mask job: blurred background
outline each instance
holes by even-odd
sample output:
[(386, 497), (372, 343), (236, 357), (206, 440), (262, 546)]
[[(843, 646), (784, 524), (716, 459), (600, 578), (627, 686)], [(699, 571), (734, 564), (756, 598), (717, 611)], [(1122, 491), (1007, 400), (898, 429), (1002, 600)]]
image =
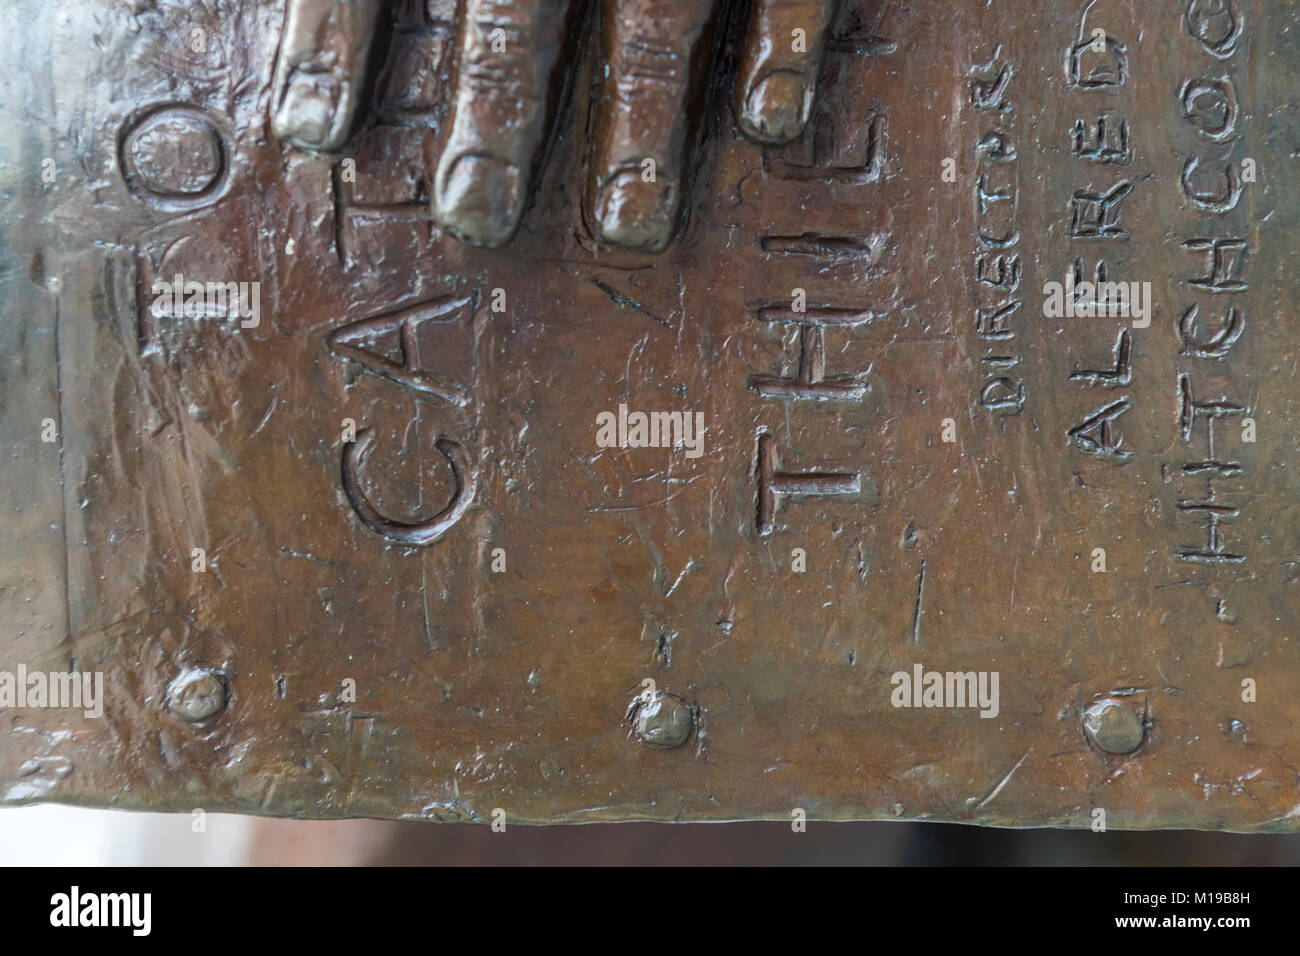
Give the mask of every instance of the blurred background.
[(133, 813), (49, 805), (0, 809), (0, 865), (98, 866), (103, 865), (994, 865), (1153, 865), (1292, 866), (1300, 864), (1300, 835), (1259, 835), (1180, 831), (1140, 832), (987, 829), (960, 825), (893, 822), (809, 823), (805, 833), (792, 833), (789, 823), (679, 824), (615, 824), (545, 827), (508, 826), (505, 833), (495, 833), (487, 826), (365, 820), (296, 821), (207, 813), (203, 832), (194, 832), (194, 819), (188, 814)]

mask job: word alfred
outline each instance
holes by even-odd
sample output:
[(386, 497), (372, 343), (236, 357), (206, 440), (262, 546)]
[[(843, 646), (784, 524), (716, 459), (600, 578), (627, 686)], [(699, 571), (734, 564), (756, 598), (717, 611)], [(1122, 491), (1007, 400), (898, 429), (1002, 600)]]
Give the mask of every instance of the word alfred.
[(1132, 328), (1139, 329), (1150, 327), (1151, 321), (1152, 295), (1150, 282), (1076, 282), (1072, 272), (1067, 272), (1065, 283), (1050, 281), (1043, 285), (1044, 302), (1043, 315), (1048, 318), (1101, 318), (1116, 317), (1133, 319)]
[(154, 317), (162, 318), (240, 318), (241, 328), (256, 328), (260, 323), (260, 282), (202, 282), (195, 280), (186, 280), (183, 274), (177, 273), (171, 282), (155, 279), (150, 290), (155, 297), (150, 309)]
[(619, 404), (617, 413), (602, 410), (596, 417), (596, 445), (601, 448), (683, 448), (688, 459), (697, 459), (703, 454), (704, 426), (704, 412), (695, 412), (693, 420), (690, 412), (629, 412), (626, 404)]
[(25, 664), (18, 664), (17, 675), (8, 671), (0, 671), (0, 708), (81, 708), (86, 718), (98, 718), (103, 716), (103, 672), (28, 672)]
[(912, 674), (897, 672), (890, 677), (894, 688), (891, 694), (891, 703), (894, 708), (909, 707), (942, 708), (980, 708), (980, 718), (995, 718), (1000, 711), (999, 690), (999, 672), (950, 672), (924, 671), (921, 663), (915, 663)]
[(73, 885), (68, 893), (56, 893), (51, 898), (50, 924), (55, 927), (131, 927), (134, 936), (148, 936), (151, 931), (151, 894), (147, 892), (117, 893), (81, 893), (78, 886)]

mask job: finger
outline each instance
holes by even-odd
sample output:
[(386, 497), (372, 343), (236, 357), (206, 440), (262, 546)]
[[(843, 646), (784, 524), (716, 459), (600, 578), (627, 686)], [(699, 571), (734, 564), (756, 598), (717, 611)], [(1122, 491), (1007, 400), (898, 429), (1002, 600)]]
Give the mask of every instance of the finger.
[(743, 135), (759, 143), (780, 145), (792, 142), (801, 136), (809, 118), (820, 64), (824, 39), (834, 15), (835, 0), (759, 0), (751, 21), (736, 89), (736, 112)]
[(682, 200), (683, 168), (688, 137), (687, 102), (696, 50), (714, 7), (712, 0), (604, 0), (603, 39), (606, 68), (597, 105), (597, 128), (589, 184), (589, 211), (598, 237), (608, 243), (643, 251), (659, 251), (667, 246), (675, 229)]
[(299, 147), (317, 150), (336, 150), (345, 143), (364, 85), (366, 69), (380, 0), (288, 0), (284, 30), (274, 75), (271, 125), (274, 135)]
[(442, 227), (463, 240), (480, 245), (499, 246), (510, 240), (518, 226), (546, 124), (546, 102), (563, 37), (568, 0), (464, 0), (458, 32), (458, 62), (447, 135), (435, 174), (432, 212)]

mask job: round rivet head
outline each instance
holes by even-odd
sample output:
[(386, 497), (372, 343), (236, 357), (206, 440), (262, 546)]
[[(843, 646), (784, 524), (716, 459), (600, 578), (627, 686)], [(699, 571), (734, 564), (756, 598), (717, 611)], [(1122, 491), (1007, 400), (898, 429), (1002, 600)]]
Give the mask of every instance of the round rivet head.
[(693, 728), (694, 716), (692, 709), (686, 701), (673, 695), (659, 692), (634, 703), (632, 710), (633, 730), (640, 741), (648, 746), (667, 749), (679, 746), (687, 740)]
[(167, 693), (167, 706), (169, 710), (192, 722), (202, 721), (215, 715), (223, 710), (227, 703), (227, 688), (223, 676), (217, 672), (201, 669), (189, 669), (178, 675), (169, 686)]
[(1103, 700), (1095, 703), (1084, 712), (1083, 723), (1086, 733), (1101, 750), (1111, 754), (1129, 754), (1136, 750), (1143, 742), (1145, 731), (1142, 719), (1132, 708), (1114, 700)]

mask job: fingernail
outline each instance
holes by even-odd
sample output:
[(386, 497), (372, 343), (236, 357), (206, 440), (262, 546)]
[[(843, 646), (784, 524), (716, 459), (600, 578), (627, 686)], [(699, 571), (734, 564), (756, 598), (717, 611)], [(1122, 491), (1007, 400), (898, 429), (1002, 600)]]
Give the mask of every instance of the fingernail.
[(280, 138), (299, 146), (311, 149), (334, 149), (341, 145), (332, 134), (336, 121), (340, 91), (338, 80), (330, 73), (309, 73), (300, 70), (293, 75), (276, 117), (273, 132)]
[(601, 239), (608, 243), (635, 250), (657, 252), (667, 247), (674, 227), (673, 191), (671, 183), (664, 180), (645, 181), (639, 168), (620, 170), (600, 189), (594, 211)]
[(808, 88), (803, 76), (788, 70), (779, 70), (770, 74), (750, 89), (740, 121), (747, 136), (764, 143), (781, 144), (793, 142), (801, 135), (808, 119), (809, 101)]
[(522, 174), (519, 168), (503, 160), (487, 156), (463, 155), (454, 160), (436, 199), (435, 214), (441, 226), (463, 241), (490, 247), (501, 246), (508, 242), (516, 231), (521, 213)]

